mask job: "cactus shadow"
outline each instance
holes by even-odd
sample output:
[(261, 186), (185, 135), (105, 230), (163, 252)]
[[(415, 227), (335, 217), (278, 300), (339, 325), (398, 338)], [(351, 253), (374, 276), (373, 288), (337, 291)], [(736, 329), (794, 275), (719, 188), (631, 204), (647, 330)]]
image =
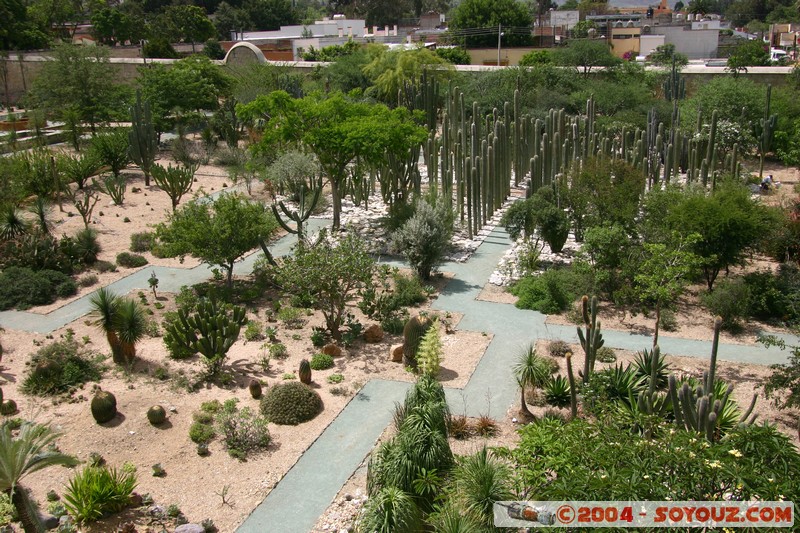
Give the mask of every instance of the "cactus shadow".
[(447, 382), (452, 381), (458, 378), (459, 374), (453, 370), (441, 367), (437, 376), (439, 381), (443, 382)]
[(119, 426), (123, 424), (126, 419), (125, 415), (118, 411), (114, 418), (108, 422), (100, 424), (97, 424), (102, 427), (109, 428), (114, 428)]
[(158, 430), (166, 430), (170, 429), (174, 427), (170, 420), (168, 419), (166, 420), (160, 424), (156, 425), (151, 424), (152, 426)]

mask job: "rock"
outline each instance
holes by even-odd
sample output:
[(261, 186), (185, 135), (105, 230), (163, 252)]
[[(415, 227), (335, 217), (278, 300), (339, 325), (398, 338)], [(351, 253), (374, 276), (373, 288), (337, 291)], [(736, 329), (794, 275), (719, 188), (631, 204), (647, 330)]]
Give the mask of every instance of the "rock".
[(59, 518), (59, 525), (63, 527), (64, 530), (68, 530), (69, 527), (72, 526), (73, 522), (72, 518), (67, 514), (68, 515), (64, 515)]
[(178, 526), (175, 530), (175, 533), (205, 533), (205, 528), (200, 525), (191, 523), (187, 523)]
[(40, 516), (41, 523), (46, 530), (51, 530), (55, 529), (59, 527), (60, 522), (59, 518), (52, 515), (47, 514)]
[(402, 362), (403, 358), (403, 344), (393, 345), (390, 349), (390, 360), (393, 362)]
[(338, 357), (342, 355), (342, 351), (340, 347), (333, 343), (329, 343), (323, 347), (322, 352), (327, 355), (334, 357)]
[(345, 500), (347, 501), (351, 501), (353, 499), (352, 495), (348, 494), (345, 495)]
[(384, 337), (384, 332), (379, 324), (372, 324), (364, 331), (363, 336), (365, 342), (370, 343), (377, 343), (382, 341)]

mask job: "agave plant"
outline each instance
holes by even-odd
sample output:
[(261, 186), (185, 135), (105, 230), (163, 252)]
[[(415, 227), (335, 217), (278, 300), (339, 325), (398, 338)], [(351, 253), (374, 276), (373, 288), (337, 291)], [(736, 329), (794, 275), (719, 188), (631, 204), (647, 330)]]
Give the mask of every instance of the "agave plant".
[[(650, 377), (652, 372), (652, 353), (645, 349), (641, 352), (637, 353), (633, 363), (633, 367), (636, 371), (637, 375), (641, 377), (645, 380), (645, 387), (649, 384)], [(668, 381), (668, 376), (670, 369), (670, 365), (665, 362), (665, 354), (660, 354), (657, 360), (656, 367), (656, 388), (660, 390), (666, 388)]]
[(616, 401), (628, 402), (631, 397), (636, 398), (647, 386), (645, 379), (638, 375), (637, 371), (630, 365), (623, 367), (620, 363), (612, 368), (606, 369), (601, 372), (606, 378), (606, 393), (609, 400)]
[(20, 486), (20, 481), (29, 474), (56, 465), (73, 466), (79, 463), (75, 458), (53, 450), (52, 446), (59, 435), (47, 426), (39, 425), (25, 422), (16, 437), (12, 436), (11, 426), (7, 424), (0, 425), (0, 491), (10, 493), (18, 517), (26, 533), (44, 531), (33, 503), (24, 488)]
[(565, 407), (569, 406), (571, 402), (570, 387), (568, 379), (560, 375), (558, 375), (547, 382), (544, 389), (546, 402), (555, 407)]

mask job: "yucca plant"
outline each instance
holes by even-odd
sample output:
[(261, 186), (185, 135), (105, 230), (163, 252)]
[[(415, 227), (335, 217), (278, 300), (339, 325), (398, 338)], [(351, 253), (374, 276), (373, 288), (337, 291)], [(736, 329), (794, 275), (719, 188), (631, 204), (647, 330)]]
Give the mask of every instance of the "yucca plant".
[(63, 497), (65, 507), (73, 518), (80, 523), (86, 523), (95, 521), (107, 514), (117, 513), (130, 505), (131, 496), (137, 484), (135, 472), (124, 469), (120, 470), (112, 468), (92, 466), (88, 466), (70, 480)]
[(113, 319), (113, 326), (119, 340), (122, 356), (125, 362), (129, 364), (135, 359), (136, 353), (136, 343), (140, 341), (144, 336), (147, 328), (147, 321), (145, 313), (143, 309), (138, 302), (130, 299), (122, 299), (117, 306), (115, 315)]
[(544, 389), (546, 402), (550, 405), (556, 407), (565, 407), (570, 405), (571, 400), (569, 383), (566, 377), (558, 375), (547, 382)]
[(486, 526), (492, 525), (493, 519), (493, 506), (496, 501), (504, 501), (514, 499), (514, 495), (511, 489), (512, 483), (511, 472), (507, 466), (489, 454), (485, 446), (475, 454), (461, 459), (453, 471), (453, 480), (455, 484), (455, 494), (463, 509), (474, 517), (482, 524)]
[(87, 227), (75, 234), (75, 248), (76, 254), (81, 263), (87, 265), (92, 265), (97, 261), (101, 248), (97, 238), (97, 231)]
[(119, 296), (113, 293), (107, 287), (102, 287), (95, 292), (90, 298), (90, 304), (92, 308), (92, 313), (96, 318), (94, 324), (106, 334), (107, 340), (112, 352), (112, 359), (117, 363), (121, 363), (125, 361), (121, 351), (120, 341), (114, 323), (120, 300)]
[(22, 524), (25, 533), (38, 533), (45, 530), (39, 520), (37, 512), (25, 489), (20, 485), (20, 481), (27, 475), (46, 468), (57, 465), (70, 467), (76, 465), (78, 461), (73, 457), (55, 451), (52, 447), (59, 435), (46, 426), (25, 422), (14, 438), (10, 424), (0, 425), (0, 491), (10, 493), (19, 520)]
[(3, 208), (0, 221), (0, 241), (7, 241), (12, 239), (27, 232), (29, 226), (27, 222), (22, 216), (19, 210), (13, 205), (8, 205)]
[(514, 373), (520, 388), (521, 395), (520, 400), (520, 411), (522, 415), (529, 417), (533, 416), (527, 406), (525, 396), (527, 387), (538, 388), (544, 387), (547, 383), (552, 373), (550, 363), (542, 357), (537, 354), (533, 345), (529, 344), (520, 355), (517, 363), (514, 367)]
[(51, 209), (47, 201), (41, 197), (37, 197), (29, 209), (29, 212), (34, 215), (35, 225), (42, 234), (49, 235), (52, 227), (50, 219), (49, 221)]
[(385, 487), (371, 497), (367, 502), (357, 524), (356, 530), (361, 533), (414, 533), (420, 530), (420, 512), (413, 497), (409, 494), (396, 487)]
[(482, 533), (484, 530), (471, 515), (464, 514), (459, 506), (449, 503), (436, 509), (427, 519), (437, 533)]

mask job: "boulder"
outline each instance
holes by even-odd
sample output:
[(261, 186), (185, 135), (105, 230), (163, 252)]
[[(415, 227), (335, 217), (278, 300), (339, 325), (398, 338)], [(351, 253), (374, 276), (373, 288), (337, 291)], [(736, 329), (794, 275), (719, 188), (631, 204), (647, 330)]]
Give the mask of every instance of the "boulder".
[(384, 332), (379, 324), (372, 324), (364, 331), (363, 336), (365, 343), (378, 343), (382, 341), (384, 337)]
[(397, 345), (393, 345), (390, 349), (390, 360), (393, 362), (402, 362), (403, 358), (403, 344), (399, 344)]
[(340, 347), (333, 343), (329, 343), (323, 347), (322, 352), (327, 355), (334, 357), (338, 357), (342, 355), (342, 351)]
[(175, 530), (175, 533), (205, 533), (205, 528), (197, 524), (187, 523), (178, 526)]

